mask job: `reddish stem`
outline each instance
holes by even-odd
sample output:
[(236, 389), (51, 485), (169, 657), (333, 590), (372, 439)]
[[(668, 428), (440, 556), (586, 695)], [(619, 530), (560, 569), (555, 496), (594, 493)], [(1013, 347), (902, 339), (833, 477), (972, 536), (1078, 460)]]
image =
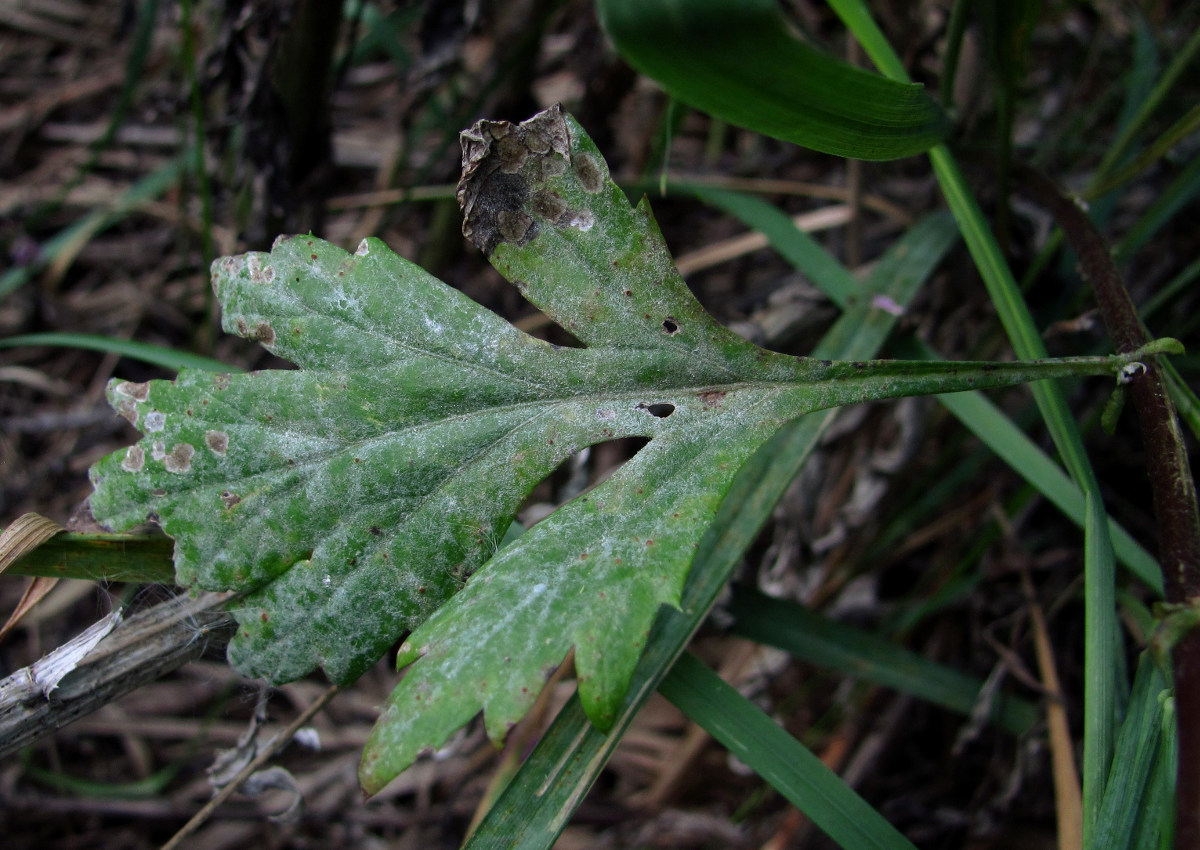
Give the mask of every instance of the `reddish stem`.
[[(1196, 490), (1178, 421), (1159, 364), (1150, 362), (1145, 373), (1133, 378), (1128, 388), (1142, 431), (1157, 523), (1167, 602), (1192, 606), (1200, 602), (1200, 518)], [(1129, 352), (1150, 341), (1106, 243), (1084, 211), (1049, 179), (1033, 169), (1018, 167), (1016, 172), (1024, 190), (1051, 213), (1078, 254), (1085, 275), (1091, 280), (1103, 319), (1119, 353)], [(1200, 847), (1200, 760), (1194, 757), (1200, 750), (1200, 630), (1190, 630), (1172, 648), (1176, 716), (1178, 720), (1178, 760), (1176, 794), (1176, 847)]]

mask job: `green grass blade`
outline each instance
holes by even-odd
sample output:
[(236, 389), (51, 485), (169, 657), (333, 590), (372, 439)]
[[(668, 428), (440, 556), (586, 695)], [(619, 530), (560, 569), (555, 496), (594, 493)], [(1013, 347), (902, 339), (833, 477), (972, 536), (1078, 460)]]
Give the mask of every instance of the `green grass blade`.
[(1197, 28), (1182, 48), (1173, 56), (1170, 64), (1150, 93), (1148, 97), (1140, 100), (1136, 112), (1122, 127), (1117, 139), (1110, 145), (1102, 161), (1096, 170), (1093, 180), (1097, 182), (1108, 176), (1112, 169), (1122, 161), (1131, 144), (1153, 113), (1163, 102), (1167, 95), (1200, 50), (1200, 28)]
[(1129, 182), (1164, 158), (1174, 147), (1194, 134), (1200, 127), (1200, 104), (1190, 109), (1168, 129), (1161, 134), (1138, 156), (1092, 189), (1088, 194), (1092, 197), (1099, 197)]
[[(1030, 386), (1054, 442), (1070, 474), (1085, 493), (1085, 642), (1084, 753), (1083, 782), (1085, 842), (1089, 843), (1113, 752), (1117, 694), (1117, 666), (1115, 654), (1118, 638), (1115, 601), (1113, 556), (1097, 482), (1084, 452), (1082, 440), (1059, 386), (1041, 381)], [(949, 150), (941, 146), (929, 151), (936, 175), (1018, 357), (1043, 358), (1046, 351), (1017, 285), (988, 226)]]
[(1165, 284), (1150, 298), (1143, 304), (1139, 311), (1143, 321), (1147, 321), (1158, 311), (1176, 298), (1200, 277), (1200, 258), (1197, 258), (1173, 278)]
[(858, 0), (829, 0), (829, 5), (843, 22), (871, 60), (884, 76), (897, 81), (907, 81), (907, 72), (903, 64), (878, 26), (866, 5)]
[(1169, 850), (1174, 847), (1176, 765), (1178, 758), (1178, 741), (1174, 699), (1163, 694), (1160, 698), (1162, 702), (1161, 723), (1157, 733), (1159, 740), (1158, 751), (1144, 798), (1146, 804), (1139, 819), (1131, 846), (1137, 850)]
[(0, 338), (0, 349), (35, 346), (67, 347), (116, 354), (170, 370), (186, 368), (199, 369), (212, 372), (240, 372), (244, 370), (207, 357), (135, 340), (127, 340), (89, 334), (48, 332)]
[(1174, 365), (1169, 362), (1163, 362), (1164, 371), (1167, 378), (1169, 393), (1181, 419), (1198, 439), (1200, 439), (1200, 400), (1185, 382)]
[[(1090, 846), (1115, 743), (1115, 719), (1119, 700), (1117, 651), (1119, 632), (1116, 618), (1114, 558), (1097, 481), (1084, 451), (1082, 440), (1060, 388), (1045, 381), (1030, 385), (1045, 422), (1070, 474), (1084, 492), (1087, 507), (1085, 527), (1085, 646), (1083, 797), (1085, 843)], [(941, 144), (928, 152), (933, 168), (999, 316), (1019, 358), (1045, 357), (1045, 348), (1017, 284), (952, 154)], [(905, 70), (889, 44), (881, 37), (864, 40), (860, 30), (876, 29), (862, 0), (831, 0), (831, 5), (860, 40), (873, 62), (888, 76), (901, 81), (908, 79)]]
[[(159, 0), (146, 0), (139, 5), (129, 55), (126, 62), (126, 69), (118, 99), (103, 135), (93, 146), (93, 155), (111, 144), (121, 124), (127, 115), (133, 102), (134, 93), (144, 80), (146, 66), (150, 55), (155, 27), (160, 5)], [(94, 163), (89, 163), (89, 169)]]
[[(983, 682), (910, 651), (881, 636), (828, 619), (798, 604), (770, 598), (758, 592), (736, 589), (730, 609), (736, 620), (734, 632), (753, 641), (769, 644), (816, 665), (837, 670), (860, 679), (889, 687), (967, 716), (973, 715), (979, 707)], [(989, 706), (988, 718), (999, 727), (1017, 736), (1027, 733), (1038, 720), (1038, 709), (1027, 701), (1001, 695)]]
[(846, 848), (912, 849), (913, 845), (815, 755), (690, 654), (684, 654), (659, 686), (663, 695), (690, 717), (802, 811), (835, 842)]
[(181, 157), (167, 163), (134, 184), (115, 201), (111, 209), (93, 211), (44, 242), (39, 258), (30, 264), (10, 269), (0, 276), (0, 298), (5, 297), (41, 272), (63, 249), (73, 245), (85, 234), (89, 237), (116, 223), (141, 202), (160, 196), (177, 183), (183, 162)]
[(1128, 260), (1150, 240), (1160, 229), (1177, 215), (1181, 209), (1193, 201), (1200, 191), (1200, 157), (1194, 157), (1191, 161), (1166, 189), (1157, 196), (1152, 204), (1131, 228), (1116, 247), (1114, 254), (1118, 262)]
[(1159, 831), (1164, 813), (1173, 811), (1169, 789), (1165, 799), (1151, 800), (1147, 795), (1162, 748), (1160, 732), (1164, 715), (1163, 694), (1170, 687), (1148, 652), (1142, 652), (1130, 699), (1129, 708), (1118, 735), (1112, 770), (1097, 822), (1095, 836), (1096, 846), (1116, 848), (1133, 846), (1135, 829)]
[(597, 8), (601, 23), (628, 63), (660, 84), (669, 94), (718, 118), (827, 153), (870, 160), (892, 159), (923, 152), (945, 136), (949, 124), (937, 103), (919, 86), (895, 81), (851, 65), (793, 36), (774, 0), (599, 0)]
[(778, 253), (801, 271), (839, 306), (844, 307), (863, 290), (863, 284), (841, 263), (810, 235), (798, 228), (788, 215), (774, 205), (760, 198), (742, 193), (710, 188), (696, 188), (693, 192), (699, 199), (733, 216), (749, 227), (763, 234)]

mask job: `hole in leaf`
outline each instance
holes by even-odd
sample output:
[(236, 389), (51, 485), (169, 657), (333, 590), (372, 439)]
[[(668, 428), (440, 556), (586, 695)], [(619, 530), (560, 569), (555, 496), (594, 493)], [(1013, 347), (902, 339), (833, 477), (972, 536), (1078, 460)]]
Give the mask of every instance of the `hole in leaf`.
[(678, 333), (680, 329), (678, 322), (672, 317), (667, 317), (662, 323), (662, 328), (665, 333), (672, 336)]
[(658, 418), (665, 418), (670, 416), (675, 410), (675, 405), (668, 403), (654, 403), (650, 404), (640, 403), (636, 407), (645, 411)]

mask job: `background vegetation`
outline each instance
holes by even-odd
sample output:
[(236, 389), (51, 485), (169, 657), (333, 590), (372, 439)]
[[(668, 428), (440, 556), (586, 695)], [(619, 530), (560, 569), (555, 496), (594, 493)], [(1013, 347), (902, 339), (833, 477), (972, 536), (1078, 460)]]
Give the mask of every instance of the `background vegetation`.
[[(866, 278), (883, 252), (907, 232), (906, 252), (929, 251), (926, 285), (898, 318), (893, 356), (919, 338), (947, 358), (1009, 357), (1009, 344), (967, 253), (925, 217), (944, 204), (925, 158), (878, 164), (849, 162), (727, 126), (672, 100), (625, 65), (603, 37), (590, 2), (351, 4), (298, 3), (64, 4), (11, 11), (2, 26), (0, 235), (9, 257), (0, 285), (0, 524), (32, 510), (65, 523), (87, 495), (85, 468), (135, 435), (102, 401), (107, 378), (170, 377), (180, 355), (202, 355), (242, 369), (280, 365), (258, 348), (217, 331), (206, 269), (212, 256), (267, 246), (277, 233), (312, 231), (350, 248), (370, 233), (525, 328), (554, 333), (462, 240), (451, 185), (459, 173), (457, 132), (481, 116), (518, 120), (561, 100), (589, 131), (633, 196), (646, 190), (689, 284), (717, 318), (777, 350), (808, 354), (844, 305), (820, 292), (830, 272), (779, 219), (794, 215), (845, 266)], [(1052, 841), (1075, 805), (1053, 780), (1084, 742), (1082, 537), (1076, 528), (928, 399), (844, 411), (741, 561), (738, 591), (723, 601), (692, 649), (840, 773), (887, 819), (921, 847), (1012, 846)], [(871, 8), (907, 70), (952, 109), (955, 147), (984, 163), (969, 174), (1052, 353), (1109, 350), (1087, 287), (1044, 210), (1015, 195), (1005, 158), (1033, 165), (1086, 195), (1154, 335), (1196, 340), (1196, 82), (1187, 69), (1200, 10), (1188, 5), (1128, 8), (1099, 2), (1031, 4), (1011, 20), (979, 13), (990, 5), (875, 3)], [(90, 717), (0, 767), (4, 824), (19, 846), (158, 846), (210, 796), (204, 768), (245, 729), (257, 698), (214, 654)], [(288, 795), (227, 803), (204, 827), (203, 845), (457, 846), (498, 768), (502, 776), (538, 725), (497, 756), (474, 729), (365, 805), (352, 778), (359, 748), (396, 675), (383, 664), (314, 719), (322, 751), (293, 747), (281, 758), (304, 793), (305, 812), (283, 826), (263, 819), (288, 805)], [(560, 846), (818, 846), (824, 840), (784, 799), (667, 704), (656, 700), (638, 716)], [(1069, 389), (1109, 511), (1151, 552), (1157, 552), (1144, 464), (1131, 416), (1110, 437), (1095, 427), (1109, 387), (1089, 384)], [(168, 599), (166, 590), (62, 583), (0, 648), (6, 673), (31, 662), (106, 612), (116, 597), (143, 606)], [(528, 508), (529, 520), (620, 463), (636, 446), (605, 444), (554, 477)], [(895, 648), (906, 647), (1010, 699), (1012, 712), (989, 726), (978, 697), (937, 697), (938, 676)], [(823, 614), (783, 654), (752, 626), (770, 618), (768, 594)], [(1123, 573), (1124, 658), (1136, 670), (1155, 593)], [(837, 18), (823, 4), (794, 3), (786, 14), (815, 41), (862, 63)], [(272, 723), (288, 723), (324, 688), (308, 680), (287, 686), (268, 704)], [(992, 397), (1049, 448), (1026, 392)], [(0, 582), (0, 600), (11, 610), (21, 586)], [(565, 682), (548, 696), (547, 718), (571, 689)], [(159, 346), (150, 354), (119, 347), (128, 340)], [(1194, 387), (1195, 359), (1176, 361)]]

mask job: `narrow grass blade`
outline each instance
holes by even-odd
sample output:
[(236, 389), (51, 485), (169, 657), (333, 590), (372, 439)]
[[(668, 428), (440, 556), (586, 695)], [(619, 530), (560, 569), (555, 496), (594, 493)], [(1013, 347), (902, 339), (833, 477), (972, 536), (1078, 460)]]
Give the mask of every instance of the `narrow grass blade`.
[[(1085, 493), (1085, 685), (1083, 785), (1085, 842), (1090, 844), (1113, 753), (1118, 695), (1116, 650), (1120, 642), (1115, 610), (1114, 558), (1098, 484), (1083, 447), (1083, 442), (1060, 388), (1046, 381), (1030, 385), (1045, 422), (1070, 474)], [(1022, 294), (985, 219), (948, 147), (940, 145), (928, 151), (933, 168), (999, 316), (1019, 358), (1045, 357), (1045, 348)], [(907, 81), (907, 74), (891, 46), (881, 37), (864, 40), (864, 32), (879, 32), (862, 0), (830, 0), (835, 12), (847, 22), (881, 72), (895, 80)]]
[(834, 841), (846, 848), (890, 848), (912, 850), (913, 845), (817, 757), (692, 655), (683, 654), (660, 685), (661, 693), (795, 805)]
[(182, 165), (182, 159), (175, 159), (140, 180), (132, 186), (116, 201), (111, 209), (93, 211), (43, 243), (40, 257), (31, 264), (10, 269), (0, 276), (0, 298), (4, 297), (27, 282), (56, 260), (61, 252), (75, 247), (80, 239), (89, 238), (120, 220), (141, 202), (158, 197), (177, 183)]
[(1161, 733), (1164, 715), (1163, 698), (1169, 687), (1160, 670), (1146, 651), (1140, 657), (1127, 712), (1118, 736), (1112, 769), (1097, 821), (1095, 835), (1095, 846), (1117, 848), (1134, 846), (1134, 831), (1157, 833), (1161, 831), (1164, 815), (1173, 812), (1171, 789), (1166, 789), (1165, 798), (1151, 799), (1146, 793), (1151, 784), (1157, 762), (1165, 749)]
[[(1084, 451), (1082, 440), (1060, 388), (1046, 381), (1030, 385), (1036, 402), (1068, 470), (1085, 494), (1085, 636), (1084, 763), (1083, 769), (1085, 842), (1089, 844), (1113, 751), (1117, 695), (1115, 650), (1118, 644), (1112, 550), (1096, 478)], [(1017, 355), (1023, 358), (1044, 357), (1045, 349), (1028, 308), (984, 218), (949, 150), (941, 146), (929, 151), (934, 170)]]
[(659, 83), (669, 94), (720, 119), (818, 150), (841, 156), (873, 160), (893, 159), (923, 152), (944, 137), (950, 125), (938, 105), (919, 85), (897, 82), (853, 66), (793, 36), (775, 2), (765, 0), (600, 0), (596, 7), (603, 26), (629, 64)]
[[(967, 716), (976, 715), (982, 695), (983, 682), (903, 648), (883, 637), (848, 625), (832, 621), (798, 604), (770, 598), (754, 591), (736, 589), (729, 610), (737, 620), (733, 631), (745, 638), (774, 646), (813, 664), (834, 669), (863, 680), (890, 687)], [(1027, 733), (1038, 721), (1038, 710), (1032, 703), (1013, 697), (998, 694), (986, 712), (988, 719), (1004, 730), (1018, 736)]]
[(1165, 224), (1171, 220), (1200, 193), (1200, 157), (1195, 157), (1157, 198), (1121, 240), (1114, 253), (1118, 263), (1128, 260), (1150, 240)]
[(1163, 692), (1159, 697), (1162, 707), (1160, 727), (1157, 731), (1160, 743), (1144, 797), (1145, 804), (1135, 830), (1131, 846), (1137, 850), (1167, 850), (1174, 847), (1176, 766), (1179, 757), (1177, 720), (1174, 699)]
[(1111, 143), (1095, 173), (1094, 181), (1098, 182), (1108, 175), (1124, 158), (1128, 149), (1155, 110), (1163, 103), (1166, 97), (1200, 50), (1200, 28), (1197, 28), (1181, 49), (1173, 55), (1169, 65), (1148, 96), (1138, 102), (1138, 108), (1132, 117), (1122, 125), (1118, 138)]
[[(696, 188), (694, 193), (699, 199), (722, 210), (763, 235), (779, 254), (807, 276), (839, 306), (844, 308), (851, 299), (863, 291), (863, 284), (814, 238), (797, 227), (788, 215), (774, 205), (762, 199), (742, 193), (710, 188)], [(956, 233), (951, 222), (951, 233)]]
[(1192, 390), (1185, 382), (1173, 364), (1166, 361), (1163, 365), (1171, 398), (1181, 419), (1198, 439), (1200, 439), (1200, 401)]
[(0, 338), (0, 349), (35, 346), (66, 347), (112, 353), (171, 370), (186, 368), (199, 369), (212, 372), (240, 372), (244, 370), (204, 356), (139, 341), (78, 333), (64, 333), (46, 332)]

